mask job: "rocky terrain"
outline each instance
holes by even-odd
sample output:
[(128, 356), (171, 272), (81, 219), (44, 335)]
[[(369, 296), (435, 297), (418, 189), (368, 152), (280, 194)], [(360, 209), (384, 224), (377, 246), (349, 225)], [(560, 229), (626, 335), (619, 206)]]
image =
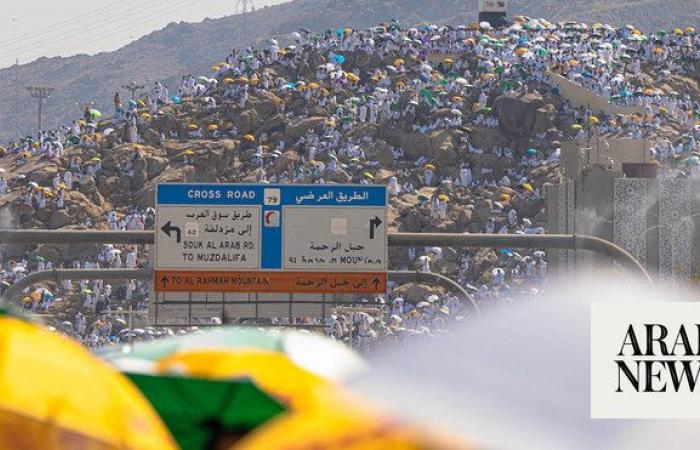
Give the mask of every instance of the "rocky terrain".
[[(362, 28), (374, 25), (378, 18), (395, 18), (409, 25), (424, 23), (467, 23), (476, 19), (477, 0), (437, 0), (429, 4), (416, 0), (393, 0), (381, 1), (359, 0), (295, 0), (289, 3), (260, 9), (250, 15), (247, 35), (243, 35), (241, 17), (235, 16), (192, 24), (186, 23), (172, 24), (116, 51), (93, 56), (81, 55), (59, 58), (43, 58), (31, 63), (0, 70), (0, 142), (34, 131), (36, 126), (36, 103), (25, 93), (24, 86), (45, 85), (57, 89), (45, 107), (45, 127), (55, 127), (67, 123), (81, 112), (76, 102), (95, 101), (95, 108), (109, 110), (113, 93), (130, 80), (151, 84), (155, 79), (171, 85), (185, 73), (206, 73), (209, 67), (233, 47), (251, 44), (274, 36), (283, 38), (302, 27), (317, 31), (342, 27)], [(644, 30), (651, 31), (676, 25), (695, 25), (700, 23), (700, 0), (575, 0), (563, 2), (556, 0), (510, 1), (510, 11), (535, 17), (546, 17), (553, 21), (577, 20), (591, 23), (596, 21), (621, 24), (632, 23)]]

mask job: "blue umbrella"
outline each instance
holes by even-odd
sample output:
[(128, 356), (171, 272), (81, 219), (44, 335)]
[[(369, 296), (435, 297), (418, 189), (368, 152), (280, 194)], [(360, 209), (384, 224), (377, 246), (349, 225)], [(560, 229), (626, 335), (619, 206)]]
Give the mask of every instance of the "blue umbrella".
[(334, 56), (334, 62), (338, 64), (343, 64), (346, 60), (346, 59), (343, 55), (339, 54), (338, 54)]
[(537, 154), (537, 150), (534, 148), (529, 148), (526, 150), (526, 154), (532, 155), (536, 155)]
[(182, 103), (182, 99), (180, 97), (176, 96), (172, 96), (171, 99), (175, 104), (180, 104)]

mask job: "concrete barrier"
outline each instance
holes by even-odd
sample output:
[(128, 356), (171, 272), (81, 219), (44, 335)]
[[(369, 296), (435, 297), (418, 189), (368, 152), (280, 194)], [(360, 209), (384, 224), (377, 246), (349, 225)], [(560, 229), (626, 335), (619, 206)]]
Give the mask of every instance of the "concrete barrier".
[(579, 107), (589, 107), (592, 111), (605, 113), (612, 115), (618, 114), (627, 115), (635, 113), (643, 113), (643, 108), (635, 106), (630, 107), (618, 106), (609, 102), (609, 100), (570, 80), (558, 74), (552, 72), (548, 72), (551, 83), (559, 88), (560, 95), (567, 100), (574, 106)]

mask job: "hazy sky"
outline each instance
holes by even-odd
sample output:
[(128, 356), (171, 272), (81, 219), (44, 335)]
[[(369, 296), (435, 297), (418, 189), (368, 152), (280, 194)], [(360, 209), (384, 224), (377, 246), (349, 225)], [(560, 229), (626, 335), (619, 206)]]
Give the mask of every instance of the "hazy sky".
[[(3, 10), (0, 16), (0, 67), (10, 66), (18, 59), (21, 65), (43, 56), (68, 56), (79, 53), (93, 53), (114, 50), (173, 21), (198, 22), (208, 17), (213, 18), (234, 14), (236, 10), (236, 0), (12, 0), (3, 2)], [(285, 0), (252, 0), (256, 7), (283, 2)]]

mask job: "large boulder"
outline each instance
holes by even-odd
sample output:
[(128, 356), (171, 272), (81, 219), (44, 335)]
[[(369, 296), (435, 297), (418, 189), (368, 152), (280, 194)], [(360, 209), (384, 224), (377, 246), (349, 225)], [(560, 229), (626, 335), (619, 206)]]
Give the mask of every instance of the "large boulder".
[(58, 170), (55, 165), (51, 165), (43, 168), (39, 170), (34, 170), (29, 173), (29, 180), (37, 183), (41, 185), (46, 185), (51, 183)]
[(307, 131), (312, 130), (319, 132), (322, 130), (326, 120), (324, 117), (312, 117), (291, 121), (286, 128), (285, 133), (288, 138), (295, 140), (304, 135)]
[(472, 127), (469, 136), (469, 140), (474, 147), (482, 149), (489, 150), (496, 146), (507, 146), (510, 142), (511, 139), (506, 136), (497, 128), (479, 127)]
[(393, 147), (386, 142), (382, 140), (375, 140), (371, 146), (366, 149), (365, 153), (368, 159), (372, 160), (379, 161), (383, 167), (391, 166), (394, 161)]
[(47, 222), (47, 226), (51, 229), (55, 229), (62, 228), (71, 224), (72, 224), (75, 219), (75, 217), (69, 214), (66, 209), (60, 209), (52, 212)]
[(147, 175), (148, 179), (151, 179), (158, 175), (168, 166), (169, 162), (167, 158), (151, 156), (146, 158), (147, 168), (146, 166)]
[(139, 157), (134, 159), (132, 163), (133, 175), (131, 181), (131, 190), (140, 190), (148, 179), (147, 172), (147, 165), (146, 161), (143, 157)]
[(544, 107), (545, 103), (541, 95), (535, 93), (531, 93), (515, 97), (503, 95), (496, 98), (493, 105), (494, 111), (499, 120), (500, 128), (508, 134), (520, 136), (528, 136), (532, 134), (539, 109)]
[(548, 104), (536, 110), (535, 114), (535, 118), (532, 130), (533, 134), (539, 134), (547, 131), (554, 127), (556, 123), (558, 114), (557, 110), (553, 104)]
[(406, 302), (416, 304), (425, 300), (429, 295), (440, 294), (444, 291), (438, 287), (434, 287), (426, 284), (408, 283), (399, 287), (395, 290), (396, 296), (402, 296)]

